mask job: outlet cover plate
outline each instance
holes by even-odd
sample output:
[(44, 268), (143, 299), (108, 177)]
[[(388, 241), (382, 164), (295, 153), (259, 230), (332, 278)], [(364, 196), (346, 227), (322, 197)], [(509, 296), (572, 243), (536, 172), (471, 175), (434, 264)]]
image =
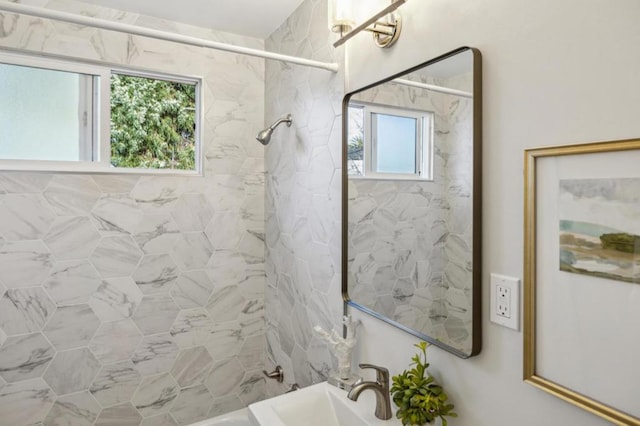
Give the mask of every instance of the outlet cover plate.
[[(520, 317), (520, 279), (493, 273), (491, 274), (490, 297), (490, 321), (499, 325), (519, 331)], [(510, 299), (507, 303), (510, 312), (508, 316), (503, 316), (498, 313), (499, 302), (498, 299), (499, 295), (498, 288), (501, 287), (509, 289)]]

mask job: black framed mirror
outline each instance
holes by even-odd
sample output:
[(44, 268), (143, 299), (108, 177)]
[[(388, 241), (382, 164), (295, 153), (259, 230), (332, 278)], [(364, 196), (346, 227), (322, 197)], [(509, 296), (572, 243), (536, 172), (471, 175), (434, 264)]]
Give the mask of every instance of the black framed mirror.
[(480, 52), (475, 48), (462, 47), (346, 95), (343, 102), (343, 217), (342, 292), (346, 304), (378, 318), (463, 358), (478, 354), (481, 347), (481, 145), (482, 72)]

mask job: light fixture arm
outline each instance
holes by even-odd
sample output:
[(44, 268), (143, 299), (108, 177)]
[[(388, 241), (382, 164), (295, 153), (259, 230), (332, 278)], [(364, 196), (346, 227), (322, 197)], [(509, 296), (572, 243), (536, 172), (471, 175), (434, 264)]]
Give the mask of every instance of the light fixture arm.
[[(368, 31), (374, 33), (374, 40), (379, 47), (390, 47), (398, 39), (401, 29), (401, 20), (398, 14), (392, 14), (397, 8), (406, 2), (406, 0), (392, 0), (392, 3), (345, 34), (333, 44), (335, 48), (341, 45), (362, 31)], [(390, 14), (390, 20), (386, 22), (378, 20)]]

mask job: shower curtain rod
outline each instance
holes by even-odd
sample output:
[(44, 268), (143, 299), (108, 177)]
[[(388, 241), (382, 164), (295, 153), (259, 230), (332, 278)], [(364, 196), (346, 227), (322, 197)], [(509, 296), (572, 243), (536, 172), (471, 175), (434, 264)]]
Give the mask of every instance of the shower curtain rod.
[(395, 83), (414, 87), (453, 95), (469, 98), (473, 97), (472, 93), (464, 91), (453, 89), (435, 85), (412, 81), (410, 80), (397, 78), (397, 79), (390, 80)]
[(338, 72), (338, 64), (321, 62), (287, 55), (207, 40), (148, 28), (69, 13), (16, 3), (0, 1), (0, 11), (32, 16), (46, 19), (50, 19), (85, 26), (120, 32), (194, 46), (207, 48), (280, 61), (306, 66), (318, 68), (334, 72)]

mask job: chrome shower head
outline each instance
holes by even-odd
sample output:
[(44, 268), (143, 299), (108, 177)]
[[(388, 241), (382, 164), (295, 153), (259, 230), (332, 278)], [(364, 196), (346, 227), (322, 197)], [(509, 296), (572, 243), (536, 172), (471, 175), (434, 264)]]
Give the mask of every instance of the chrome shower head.
[(262, 144), (266, 146), (270, 141), (272, 134), (276, 127), (282, 123), (287, 123), (287, 126), (290, 127), (292, 122), (292, 116), (293, 115), (289, 114), (282, 118), (281, 118), (269, 127), (261, 131), (257, 134), (256, 139)]

